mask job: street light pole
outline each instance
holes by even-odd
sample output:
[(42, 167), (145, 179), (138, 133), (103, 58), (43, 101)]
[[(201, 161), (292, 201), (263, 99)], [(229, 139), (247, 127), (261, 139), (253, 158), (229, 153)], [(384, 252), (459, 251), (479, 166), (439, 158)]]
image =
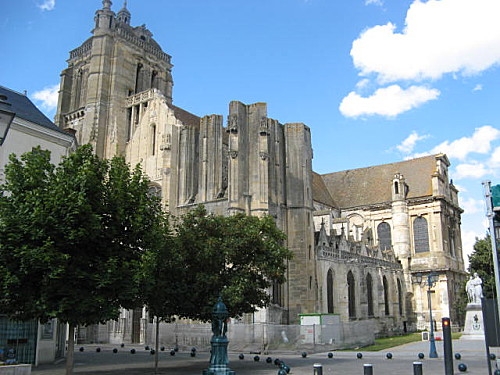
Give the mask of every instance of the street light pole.
[(429, 310), (430, 328), (429, 342), (430, 346), (430, 350), (429, 357), (432, 358), (438, 358), (435, 341), (434, 332), (434, 327), (432, 313), (432, 292), (433, 294), (432, 287), (434, 286), (437, 274), (434, 272), (430, 272), (427, 276), (427, 282), (423, 279), (421, 271), (411, 275), (412, 283), (421, 285), (420, 287), (427, 285), (427, 293)]
[(434, 327), (432, 315), (432, 298), (431, 294), (432, 292), (431, 288), (433, 287), (434, 283), (434, 282), (433, 278), (435, 274), (432, 271), (427, 277), (427, 281), (428, 287), (427, 291), (428, 299), (429, 310), (430, 326), (430, 332), (429, 341), (430, 347), (429, 358), (438, 358), (438, 356), (435, 343), (434, 331)]
[(495, 222), (494, 218), (495, 216), (493, 200), (492, 198), (491, 183), (490, 181), (484, 181), (483, 184), (486, 205), (487, 211), (487, 215), (489, 223), (490, 235), (492, 250), (495, 283), (496, 295), (496, 299), (498, 311), (500, 312), (500, 278), (499, 265), (498, 252), (499, 248), (498, 246), (500, 238), (497, 231), (498, 227), (495, 227)]

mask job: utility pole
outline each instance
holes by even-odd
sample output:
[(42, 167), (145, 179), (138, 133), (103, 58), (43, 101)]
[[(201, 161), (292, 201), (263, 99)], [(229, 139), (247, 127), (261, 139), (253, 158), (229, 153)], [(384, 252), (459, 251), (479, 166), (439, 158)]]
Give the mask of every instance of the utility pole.
[[(486, 180), (483, 184), (484, 189), (487, 212), (487, 218), (488, 216), (490, 234), (492, 249), (494, 272), (496, 292), (496, 300), (499, 314), (500, 312), (500, 300), (499, 296), (500, 290), (500, 278), (499, 274), (498, 251), (498, 237), (497, 232), (495, 226), (495, 222), (494, 218), (495, 216), (493, 199), (491, 189), (491, 182)], [(498, 229), (500, 230), (500, 226)]]

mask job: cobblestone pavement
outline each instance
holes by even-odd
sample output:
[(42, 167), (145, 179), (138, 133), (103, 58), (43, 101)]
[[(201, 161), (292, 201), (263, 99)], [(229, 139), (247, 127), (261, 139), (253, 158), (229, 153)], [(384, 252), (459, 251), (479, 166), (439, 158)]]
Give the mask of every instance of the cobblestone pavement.
[[(322, 375), (364, 375), (364, 364), (371, 364), (373, 375), (395, 375), (414, 374), (413, 362), (422, 362), (423, 374), (445, 374), (442, 342), (436, 342), (439, 359), (428, 359), (429, 342), (416, 342), (377, 352), (349, 351), (335, 351), (332, 358), (328, 358), (328, 353), (308, 353), (304, 359), (301, 353), (286, 352), (261, 354), (258, 362), (254, 361), (255, 354), (244, 353), (244, 359), (239, 359), (240, 353), (229, 352), (229, 367), (239, 375), (277, 375), (279, 368), (273, 363), (277, 357), (291, 367), (290, 375), (314, 375), (314, 364), (322, 364)], [(154, 374), (154, 356), (140, 346), (135, 346), (136, 354), (130, 354), (131, 345), (118, 349), (118, 353), (113, 353), (114, 347), (109, 345), (101, 346), (101, 352), (96, 352), (97, 345), (85, 346), (84, 352), (75, 352), (74, 374), (84, 375), (125, 375)], [(453, 340), (453, 353), (461, 356), (460, 360), (453, 358), (453, 374), (488, 375), (488, 365), (484, 340)], [(198, 352), (195, 358), (191, 357), (189, 352), (177, 352), (173, 357), (168, 350), (160, 353), (158, 374), (178, 375), (195, 374), (201, 375), (203, 370), (208, 367), (209, 352)], [(33, 375), (61, 375), (65, 374), (64, 363), (53, 365), (42, 365), (32, 370)], [(499, 348), (492, 348), (490, 352), (500, 357)], [(467, 372), (459, 371), (459, 364), (466, 364)], [(418, 359), (418, 353), (424, 353), (424, 359)], [(493, 372), (497, 361), (491, 361)], [(362, 359), (357, 358), (357, 352), (362, 353)], [(272, 358), (272, 363), (267, 363), (267, 357)], [(392, 359), (387, 358), (388, 353), (392, 353)]]

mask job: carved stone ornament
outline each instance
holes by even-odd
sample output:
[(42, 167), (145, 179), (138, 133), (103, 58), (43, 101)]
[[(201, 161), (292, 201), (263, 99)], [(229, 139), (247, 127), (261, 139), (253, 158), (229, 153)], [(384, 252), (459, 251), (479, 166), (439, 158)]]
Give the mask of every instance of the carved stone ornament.
[(235, 159), (238, 155), (238, 151), (234, 150), (230, 150), (232, 151), (229, 151), (229, 154), (232, 159)]
[(269, 135), (269, 129), (268, 122), (266, 117), (262, 117), (260, 123), (260, 125), (259, 134), (263, 136)]
[(259, 155), (262, 160), (266, 160), (268, 157), (268, 153), (266, 152), (261, 151), (260, 153), (259, 151)]
[(230, 115), (228, 119), (228, 127), (227, 131), (232, 133), (236, 133), (238, 132), (237, 115)]

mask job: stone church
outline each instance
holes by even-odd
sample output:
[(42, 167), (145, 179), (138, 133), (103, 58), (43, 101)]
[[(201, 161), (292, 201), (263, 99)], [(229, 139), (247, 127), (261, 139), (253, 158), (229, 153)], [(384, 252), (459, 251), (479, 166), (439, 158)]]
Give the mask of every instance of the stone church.
[[(282, 324), (299, 324), (301, 315), (336, 315), (343, 323), (372, 320), (375, 331), (382, 333), (426, 328), (429, 324), (427, 297), (428, 285), (413, 283), (412, 275), (436, 272), (438, 278), (432, 288), (432, 305), (435, 321), (445, 316), (457, 319), (453, 304), (465, 276), (460, 232), (461, 210), (458, 204), (457, 191), (448, 176), (449, 161), (444, 153), (401, 162), (321, 175), (312, 170), (312, 130), (303, 123), (282, 123), (268, 115), (266, 103), (245, 104), (237, 101), (230, 102), (225, 122), (222, 115), (197, 116), (173, 104), (172, 57), (164, 52), (145, 26), (131, 26), (131, 15), (125, 3), (116, 14), (112, 9), (112, 1), (105, 0), (95, 14), (92, 35), (69, 54), (68, 67), (62, 71), (58, 106), (55, 121), (60, 128), (74, 133), (79, 144), (91, 143), (99, 156), (109, 158), (117, 154), (124, 155), (133, 166), (139, 162), (151, 180), (151, 191), (160, 196), (166, 209), (177, 215), (203, 203), (210, 212), (225, 215), (241, 212), (251, 215), (273, 215), (278, 226), (287, 234), (287, 245), (295, 254), (289, 265), (286, 285), (273, 285), (271, 306), (252, 317), (253, 321)], [(140, 310), (123, 314), (132, 333), (132, 341), (141, 341), (138, 327), (146, 312)]]

